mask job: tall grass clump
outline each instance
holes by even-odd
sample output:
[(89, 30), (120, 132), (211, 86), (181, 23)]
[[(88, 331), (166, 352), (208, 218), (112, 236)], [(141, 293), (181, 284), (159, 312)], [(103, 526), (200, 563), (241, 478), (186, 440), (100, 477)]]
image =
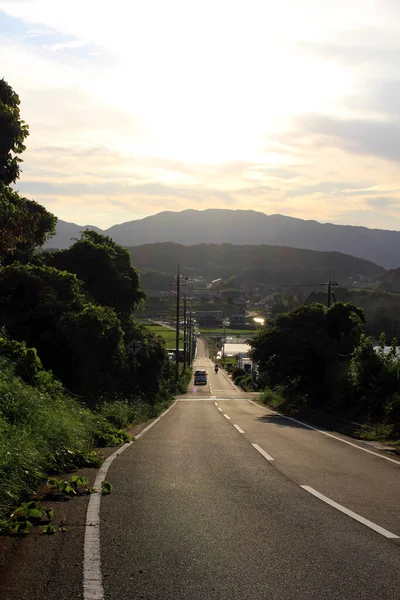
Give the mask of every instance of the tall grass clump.
[(122, 443), (128, 439), (127, 434), (118, 430), (103, 416), (93, 413), (69, 395), (58, 385), (50, 385), (43, 387), (32, 386), (16, 376), (13, 365), (2, 357), (0, 363), (0, 521), (4, 519), (10, 510), (16, 503), (36, 490), (41, 480), (52, 474), (70, 471), (82, 466), (99, 464), (99, 459), (93, 448), (98, 445), (112, 445)]

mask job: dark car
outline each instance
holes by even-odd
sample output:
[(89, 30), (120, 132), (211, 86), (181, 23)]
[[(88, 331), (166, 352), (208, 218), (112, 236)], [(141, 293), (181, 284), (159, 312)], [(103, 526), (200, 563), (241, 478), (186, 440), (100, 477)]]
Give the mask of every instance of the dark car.
[(205, 370), (196, 370), (194, 374), (194, 385), (202, 384), (206, 385), (207, 383), (207, 374)]

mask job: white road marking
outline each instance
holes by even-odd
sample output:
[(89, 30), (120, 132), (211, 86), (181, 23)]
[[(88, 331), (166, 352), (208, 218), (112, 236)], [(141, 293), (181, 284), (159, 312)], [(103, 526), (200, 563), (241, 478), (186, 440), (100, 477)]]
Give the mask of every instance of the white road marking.
[(271, 456), (257, 444), (252, 444), (253, 447), (265, 458), (269, 461), (273, 461), (274, 460), (272, 456)]
[(390, 532), (389, 531), (357, 514), (320, 493), (311, 487), (305, 485), (301, 485), (300, 487), (324, 502), (340, 511), (373, 530), (387, 538), (392, 539), (399, 539), (399, 536)]
[(243, 434), (245, 433), (243, 429), (240, 428), (237, 424), (233, 424), (233, 425), (239, 432), (239, 433)]
[[(86, 516), (84, 543), (83, 576), (83, 596), (84, 600), (104, 600), (104, 592), (102, 579), (100, 549), (100, 510), (101, 492), (99, 491), (90, 495)], [(106, 459), (98, 471), (93, 487), (98, 490), (101, 490), (101, 484), (105, 479), (109, 468), (114, 459), (131, 446), (134, 440), (132, 440), (118, 449)], [(142, 436), (177, 404), (177, 399), (170, 407), (135, 437), (136, 440)]]
[[(266, 408), (263, 410), (268, 410), (272, 414), (290, 420), (310, 429), (342, 442), (360, 450), (378, 457), (394, 463), (400, 465), (400, 461), (394, 459), (362, 447), (356, 444), (322, 430), (303, 422), (269, 409)], [(247, 400), (262, 409), (265, 408), (249, 399)]]
[(216, 402), (214, 402), (215, 406), (218, 406), (218, 403)]
[(223, 412), (223, 409), (219, 407), (218, 406), (218, 410), (221, 412)]
[(223, 415), (226, 419), (231, 420), (231, 417), (226, 414)]

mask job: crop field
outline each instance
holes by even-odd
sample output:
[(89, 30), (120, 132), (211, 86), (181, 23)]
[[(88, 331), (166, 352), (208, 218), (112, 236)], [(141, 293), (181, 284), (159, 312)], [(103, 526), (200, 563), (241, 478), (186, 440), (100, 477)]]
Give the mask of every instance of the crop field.
[[(175, 349), (176, 345), (176, 334), (175, 330), (156, 324), (144, 323), (145, 327), (154, 334), (160, 336), (164, 339), (167, 349)], [(179, 337), (180, 343), (179, 343), (180, 347), (183, 347), (183, 336), (181, 333)]]

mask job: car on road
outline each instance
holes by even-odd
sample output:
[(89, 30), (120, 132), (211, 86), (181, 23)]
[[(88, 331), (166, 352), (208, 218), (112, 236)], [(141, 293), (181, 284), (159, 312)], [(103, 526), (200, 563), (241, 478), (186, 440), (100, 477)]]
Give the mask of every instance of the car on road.
[(194, 374), (194, 385), (202, 384), (206, 385), (207, 383), (207, 374), (205, 370), (196, 370)]

